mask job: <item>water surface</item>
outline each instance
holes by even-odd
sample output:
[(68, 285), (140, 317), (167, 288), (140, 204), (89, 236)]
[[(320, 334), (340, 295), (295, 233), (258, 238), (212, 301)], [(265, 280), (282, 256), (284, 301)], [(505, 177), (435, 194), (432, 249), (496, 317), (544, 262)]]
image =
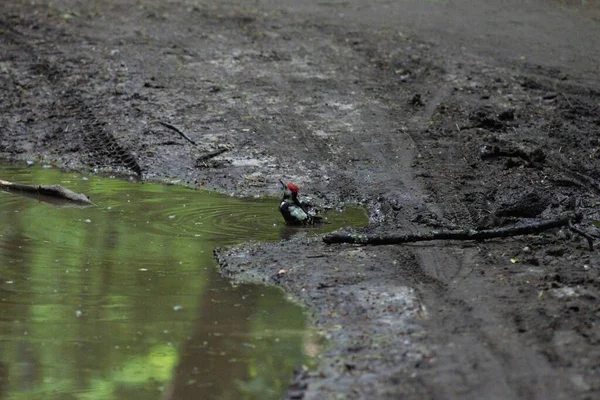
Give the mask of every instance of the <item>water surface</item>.
[[(281, 396), (295, 367), (309, 361), (310, 350), (318, 347), (301, 310), (276, 289), (255, 285), (234, 285), (220, 277), (212, 256), (213, 247), (249, 240), (280, 240), (284, 230), (276, 199), (250, 201), (173, 186), (133, 183), (38, 168), (0, 167), (0, 179), (22, 183), (61, 184), (75, 191), (88, 194), (98, 206), (89, 208), (52, 206), (31, 198), (0, 192), (0, 399), (275, 399)], [(367, 223), (364, 211), (355, 209), (343, 214), (330, 213), (328, 230), (344, 225)]]

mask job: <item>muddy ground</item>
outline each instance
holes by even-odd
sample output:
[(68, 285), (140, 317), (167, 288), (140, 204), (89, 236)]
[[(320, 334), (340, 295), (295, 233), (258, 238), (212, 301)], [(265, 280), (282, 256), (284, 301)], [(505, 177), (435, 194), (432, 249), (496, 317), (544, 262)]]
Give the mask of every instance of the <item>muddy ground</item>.
[[(321, 207), (339, 207), (352, 202), (365, 205), (371, 217), (370, 232), (406, 231), (419, 232), (440, 228), (491, 228), (578, 211), (585, 216), (580, 228), (597, 238), (598, 200), (600, 193), (600, 15), (592, 2), (566, 1), (346, 1), (342, 2), (244, 1), (47, 1), (6, 1), (0, 3), (0, 156), (7, 161), (31, 161), (65, 168), (208, 188), (240, 196), (276, 195), (279, 179), (292, 180)], [(253, 243), (215, 252), (225, 275), (279, 285), (306, 303), (318, 329), (332, 341), (315, 371), (298, 370), (286, 397), (296, 399), (431, 399), (591, 399), (600, 397), (600, 256), (567, 229), (535, 235), (481, 242), (436, 242), (403, 246), (369, 247), (325, 244), (304, 234), (278, 244)], [(160, 122), (176, 125), (190, 141)]]

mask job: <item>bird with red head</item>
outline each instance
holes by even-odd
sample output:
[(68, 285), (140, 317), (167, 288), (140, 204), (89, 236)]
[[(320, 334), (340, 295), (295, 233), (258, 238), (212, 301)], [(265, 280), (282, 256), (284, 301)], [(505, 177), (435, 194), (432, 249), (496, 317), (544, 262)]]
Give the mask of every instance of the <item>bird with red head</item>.
[(279, 206), (279, 210), (284, 218), (287, 225), (308, 225), (322, 222), (322, 218), (309, 210), (309, 205), (300, 202), (299, 197), (299, 190), (298, 186), (291, 182), (286, 184), (280, 180), (283, 191), (283, 196)]

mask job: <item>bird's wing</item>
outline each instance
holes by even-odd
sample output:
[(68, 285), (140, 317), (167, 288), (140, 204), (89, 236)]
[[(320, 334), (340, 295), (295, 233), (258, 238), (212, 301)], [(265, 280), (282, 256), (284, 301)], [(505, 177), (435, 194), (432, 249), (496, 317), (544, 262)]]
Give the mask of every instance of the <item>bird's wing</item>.
[(301, 207), (295, 206), (290, 206), (289, 209), (291, 215), (299, 221), (303, 221), (308, 220), (309, 216)]

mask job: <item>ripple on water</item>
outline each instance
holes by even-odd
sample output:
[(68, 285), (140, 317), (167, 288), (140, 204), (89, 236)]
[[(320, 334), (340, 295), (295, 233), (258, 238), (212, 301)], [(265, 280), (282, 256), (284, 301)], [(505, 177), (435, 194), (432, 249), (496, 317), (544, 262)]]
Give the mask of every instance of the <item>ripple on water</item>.
[(227, 242), (251, 239), (272, 240), (277, 239), (277, 231), (273, 228), (279, 224), (279, 218), (276, 206), (271, 202), (264, 201), (251, 203), (229, 198), (218, 198), (211, 201), (194, 202), (188, 199), (170, 207), (158, 208), (146, 207), (146, 203), (140, 206), (148, 218), (148, 224), (152, 226), (153, 232), (169, 235), (198, 237), (215, 242), (227, 241)]
[[(212, 255), (213, 247), (248, 240), (279, 240), (283, 226), (276, 199), (241, 200), (208, 192), (170, 186), (134, 183), (41, 169), (0, 168), (1, 179), (30, 184), (61, 184), (75, 191), (88, 194), (98, 206), (90, 208), (54, 207), (15, 195), (0, 193), (0, 351), (3, 355), (0, 370), (12, 371), (8, 397), (58, 399), (69, 397), (110, 398), (147, 399), (160, 399), (160, 389), (181, 383), (186, 398), (279, 398), (295, 367), (306, 361), (305, 347), (315, 348), (307, 339), (303, 312), (274, 289), (251, 285), (233, 286), (218, 273)], [(367, 223), (366, 213), (357, 209), (345, 214), (328, 213), (331, 224), (323, 228), (329, 230), (345, 225)], [(33, 378), (26, 371), (37, 371)]]

